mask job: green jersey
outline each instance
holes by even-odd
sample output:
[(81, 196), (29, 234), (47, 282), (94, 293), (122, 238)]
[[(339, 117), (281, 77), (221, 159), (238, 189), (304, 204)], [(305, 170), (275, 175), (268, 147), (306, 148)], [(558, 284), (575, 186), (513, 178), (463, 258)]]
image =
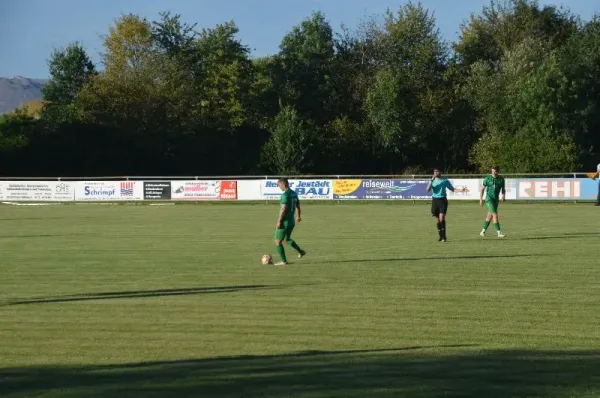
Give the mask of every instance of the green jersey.
[(492, 201), (497, 202), (499, 199), (499, 193), (505, 189), (505, 182), (504, 177), (499, 175), (495, 178), (491, 175), (487, 175), (483, 181), (483, 185), (486, 189), (485, 200), (488, 201)]
[(295, 214), (297, 203), (299, 203), (299, 199), (296, 192), (288, 188), (288, 189), (281, 194), (280, 204), (287, 206), (286, 211), (283, 218), (283, 223), (287, 226), (291, 226), (295, 224)]

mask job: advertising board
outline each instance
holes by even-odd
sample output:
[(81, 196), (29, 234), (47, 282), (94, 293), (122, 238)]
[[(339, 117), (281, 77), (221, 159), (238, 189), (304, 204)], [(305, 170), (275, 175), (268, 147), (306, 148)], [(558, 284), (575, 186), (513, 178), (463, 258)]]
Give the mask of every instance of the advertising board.
[(187, 180), (175, 181), (171, 181), (171, 200), (192, 200), (196, 201), (205, 200), (237, 200), (237, 181), (205, 180)]
[(237, 200), (243, 201), (247, 201), (264, 200), (264, 199), (261, 193), (261, 185), (265, 182), (264, 178), (263, 180), (237, 180)]
[(75, 184), (72, 182), (50, 181), (4, 181), (0, 183), (0, 200), (11, 201), (71, 201), (75, 200)]
[(144, 200), (171, 200), (171, 181), (143, 181), (144, 193)]
[(447, 191), (447, 196), (449, 200), (478, 200), (480, 196), (480, 188), (482, 183), (482, 179), (449, 179), (455, 189), (455, 192)]
[[(322, 200), (333, 199), (332, 180), (321, 180), (309, 179), (301, 180), (289, 180), (290, 188), (296, 192), (300, 200)], [(271, 200), (279, 199), (282, 193), (281, 189), (277, 186), (277, 180), (262, 180), (260, 186), (260, 191), (261, 199), (273, 199)]]
[(517, 179), (517, 200), (589, 200), (596, 199), (598, 188), (597, 182), (586, 178), (567, 178), (545, 179), (538, 178), (534, 179)]
[(429, 180), (410, 180), (388, 179), (357, 179), (355, 180), (333, 180), (333, 198), (338, 200), (419, 200), (431, 198), (431, 193), (426, 191)]
[(220, 187), (220, 191), (219, 200), (238, 200), (238, 189), (237, 191), (238, 181), (221, 181)]
[(144, 186), (142, 181), (82, 181), (75, 184), (75, 201), (130, 201), (143, 200), (144, 196)]

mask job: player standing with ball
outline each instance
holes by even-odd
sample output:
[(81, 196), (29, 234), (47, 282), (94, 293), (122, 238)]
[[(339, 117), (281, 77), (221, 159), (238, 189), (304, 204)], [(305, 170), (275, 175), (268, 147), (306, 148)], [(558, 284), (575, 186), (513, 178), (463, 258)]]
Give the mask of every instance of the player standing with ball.
[(285, 242), (299, 253), (297, 257), (301, 258), (307, 253), (299, 247), (295, 241), (290, 238), (296, 222), (295, 215), (297, 209), (297, 222), (301, 222), (301, 210), (298, 195), (289, 187), (289, 181), (285, 178), (278, 179), (278, 186), (283, 192), (280, 201), (281, 206), (275, 232), (275, 246), (282, 262), (275, 265), (288, 265), (283, 243)]
[(448, 207), (448, 202), (446, 194), (447, 189), (454, 192), (455, 189), (449, 180), (442, 176), (439, 169), (434, 169), (434, 174), (431, 181), (427, 187), (427, 192), (432, 191), (432, 205), (431, 210), (432, 216), (436, 218), (437, 229), (439, 237), (438, 241), (443, 242), (447, 242), (446, 229), (446, 221), (445, 217)]

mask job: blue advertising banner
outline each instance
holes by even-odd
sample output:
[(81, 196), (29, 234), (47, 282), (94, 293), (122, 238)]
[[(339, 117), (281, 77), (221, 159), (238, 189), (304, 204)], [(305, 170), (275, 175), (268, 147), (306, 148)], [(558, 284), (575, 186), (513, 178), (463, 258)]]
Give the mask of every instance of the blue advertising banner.
[(517, 191), (516, 200), (595, 200), (598, 192), (598, 182), (588, 178), (552, 178), (550, 179), (538, 178), (532, 179), (517, 179)]
[(342, 200), (346, 199), (371, 200), (411, 200), (430, 199), (432, 194), (425, 191), (430, 180), (403, 180), (381, 179), (358, 179), (356, 180), (333, 180), (333, 198)]

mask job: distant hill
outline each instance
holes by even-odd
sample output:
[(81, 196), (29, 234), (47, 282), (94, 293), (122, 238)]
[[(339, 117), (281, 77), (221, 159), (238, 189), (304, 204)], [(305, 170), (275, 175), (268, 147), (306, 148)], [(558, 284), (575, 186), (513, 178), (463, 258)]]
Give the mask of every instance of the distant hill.
[(33, 79), (17, 76), (19, 77), (5, 78), (0, 77), (0, 114), (6, 113), (16, 109), (31, 101), (40, 100), (43, 98), (42, 89), (48, 80), (44, 79)]

